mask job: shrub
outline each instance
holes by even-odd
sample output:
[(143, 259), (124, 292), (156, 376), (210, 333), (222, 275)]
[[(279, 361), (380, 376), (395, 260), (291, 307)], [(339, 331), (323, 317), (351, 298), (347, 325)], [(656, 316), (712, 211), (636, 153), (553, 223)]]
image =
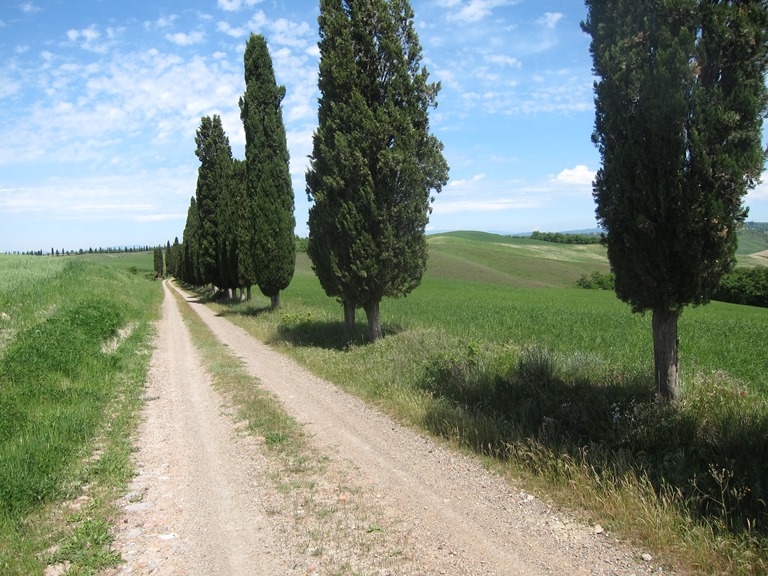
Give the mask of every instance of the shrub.
[(759, 266), (751, 268), (736, 268), (730, 273), (724, 276), (712, 299), (720, 301), (753, 306), (768, 307), (768, 267)]
[(583, 273), (577, 281), (577, 286), (581, 288), (590, 289), (613, 290), (615, 279), (613, 273), (609, 273), (605, 274), (598, 271), (594, 271), (588, 276)]

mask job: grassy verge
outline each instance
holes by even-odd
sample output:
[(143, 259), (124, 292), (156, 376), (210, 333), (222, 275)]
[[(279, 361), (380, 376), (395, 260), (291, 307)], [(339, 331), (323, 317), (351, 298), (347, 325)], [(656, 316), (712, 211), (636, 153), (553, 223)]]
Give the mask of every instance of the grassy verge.
[(583, 510), (586, 517), (628, 538), (651, 547), (674, 564), (697, 573), (761, 574), (768, 571), (768, 484), (768, 455), (763, 447), (768, 434), (768, 391), (764, 388), (768, 371), (762, 346), (768, 339), (765, 310), (720, 304), (685, 311), (680, 327), (685, 402), (676, 410), (654, 402), (649, 318), (633, 315), (609, 293), (563, 289), (528, 289), (430, 276), (409, 298), (383, 303), (386, 339), (374, 345), (366, 344), (362, 325), (350, 343), (344, 336), (339, 305), (325, 297), (308, 268), (300, 264), (293, 282), (283, 297), (283, 309), (268, 314), (268, 301), (257, 298), (249, 303), (209, 303), (220, 313), (303, 363), (316, 373), (381, 406), (395, 416), (488, 457), (491, 464), (548, 492), (562, 503)]
[[(73, 574), (87, 574), (119, 560), (110, 551), (109, 519), (112, 492), (131, 477), (130, 439), (136, 420), (150, 352), (148, 344), (160, 297), (159, 285), (119, 269), (62, 259), (51, 265), (51, 259), (23, 259), (10, 258), (17, 270), (15, 279), (0, 286), (0, 298), (7, 315), (3, 328), (8, 336), (0, 354), (0, 557), (1, 574), (41, 575), (46, 565), (59, 564)], [(45, 270), (45, 282), (38, 281)], [(2, 257), (0, 266), (9, 265)]]

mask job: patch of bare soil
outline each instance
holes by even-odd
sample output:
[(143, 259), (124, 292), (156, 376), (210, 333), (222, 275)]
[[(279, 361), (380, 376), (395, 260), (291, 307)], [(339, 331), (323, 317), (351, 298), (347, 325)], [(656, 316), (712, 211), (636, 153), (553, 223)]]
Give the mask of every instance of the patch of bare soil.
[(370, 574), (381, 575), (636, 575), (661, 572), (638, 551), (620, 544), (598, 527), (583, 525), (483, 468), (475, 458), (455, 453), (429, 438), (404, 427), (305, 370), (191, 299), (196, 312), (231, 352), (242, 359), (248, 372), (280, 399), (286, 411), (302, 423), (318, 458), (287, 467), (265, 449), (262, 440), (244, 434), (223, 399), (212, 389), (166, 283), (166, 295), (150, 372), (143, 420), (136, 443), (138, 476), (122, 503), (124, 516), (118, 521), (115, 544), (126, 563), (107, 574), (282, 575)]

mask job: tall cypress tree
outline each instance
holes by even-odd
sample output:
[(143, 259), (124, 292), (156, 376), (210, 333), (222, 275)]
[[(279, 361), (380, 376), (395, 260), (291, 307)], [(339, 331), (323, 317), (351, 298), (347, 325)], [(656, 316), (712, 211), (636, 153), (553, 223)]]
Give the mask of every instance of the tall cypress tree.
[(200, 161), (196, 192), (197, 209), (200, 226), (199, 250), (200, 278), (201, 283), (222, 284), (220, 261), (222, 251), (220, 246), (222, 230), (221, 218), (223, 211), (223, 201), (231, 184), (232, 154), (230, 145), (219, 116), (215, 114), (212, 118), (208, 116), (203, 117), (195, 138), (196, 146), (196, 155)]
[(192, 196), (187, 215), (185, 227), (182, 238), (182, 242), (180, 274), (182, 280), (187, 283), (193, 285), (203, 285), (199, 256), (201, 240), (201, 228), (196, 199)]
[(429, 132), (429, 109), (435, 106), (440, 84), (429, 83), (427, 70), (421, 65), (421, 48), (413, 24), (413, 11), (407, 0), (321, 0), (319, 23), (320, 35), (319, 124), (314, 136), (311, 164), (306, 177), (308, 198), (313, 202), (309, 215), (309, 256), (326, 293), (343, 301), (348, 328), (356, 306), (366, 311), (371, 341), (382, 337), (378, 305), (384, 296), (405, 296), (419, 284), (426, 268), (427, 252), (425, 232), (433, 191), (439, 192), (448, 179), (448, 167), (442, 155), (442, 144)]
[(764, 0), (587, 0), (588, 18), (582, 28), (592, 36), (591, 51), (597, 81), (595, 85), (596, 120), (593, 138), (603, 159), (594, 184), (597, 218), (606, 232), (605, 241), (618, 295), (637, 312), (652, 310), (655, 376), (659, 396), (675, 402), (680, 396), (677, 323), (684, 306), (707, 303), (724, 273), (733, 266), (737, 226), (747, 217), (742, 198), (758, 182), (766, 157), (761, 142), (762, 119), (767, 105), (765, 75), (767, 67), (768, 9)]
[(246, 90), (240, 101), (241, 117), (243, 121), (246, 139), (246, 188), (251, 220), (251, 244), (248, 250), (253, 259), (253, 267), (259, 287), (264, 295), (270, 297), (273, 310), (280, 304), (280, 292), (290, 284), (295, 268), (295, 232), (294, 197), (289, 169), (289, 157), (281, 107), (281, 103), (285, 95), (285, 87), (277, 85), (266, 41), (263, 36), (252, 34), (247, 42), (244, 58)]

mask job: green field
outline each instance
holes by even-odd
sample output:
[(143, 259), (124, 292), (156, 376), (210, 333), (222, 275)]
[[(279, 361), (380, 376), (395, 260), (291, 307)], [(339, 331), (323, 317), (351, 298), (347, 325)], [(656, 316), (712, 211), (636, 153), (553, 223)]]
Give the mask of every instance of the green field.
[(210, 302), (220, 313), (289, 354), (320, 375), (382, 407), (397, 418), (488, 456), (515, 477), (525, 476), (566, 504), (586, 508), (585, 514), (660, 552), (689, 571), (707, 573), (759, 574), (768, 568), (768, 523), (767, 498), (768, 458), (764, 446), (768, 433), (768, 363), (763, 347), (768, 340), (768, 310), (720, 303), (684, 310), (680, 324), (681, 377), (685, 401), (675, 409), (654, 402), (650, 316), (634, 315), (612, 292), (574, 288), (579, 275), (608, 270), (604, 247), (565, 245), (463, 231), (430, 237), (430, 266), (421, 286), (406, 298), (383, 301), (381, 310), (385, 339), (373, 345), (367, 343), (364, 315), (359, 310), (357, 332), (350, 341), (344, 336), (341, 304), (325, 296), (304, 253), (298, 256), (296, 274), (277, 313), (268, 313), (269, 301), (258, 296), (250, 303)]
[(151, 321), (157, 318), (161, 292), (159, 285), (128, 269), (142, 261), (135, 258), (129, 263), (93, 256), (50, 257), (0, 256), (0, 465), (0, 572), (4, 575), (42, 575), (47, 564), (70, 562), (70, 573), (86, 574), (119, 560), (111, 551), (108, 520), (113, 490), (130, 477), (130, 435), (135, 423), (150, 352)]

